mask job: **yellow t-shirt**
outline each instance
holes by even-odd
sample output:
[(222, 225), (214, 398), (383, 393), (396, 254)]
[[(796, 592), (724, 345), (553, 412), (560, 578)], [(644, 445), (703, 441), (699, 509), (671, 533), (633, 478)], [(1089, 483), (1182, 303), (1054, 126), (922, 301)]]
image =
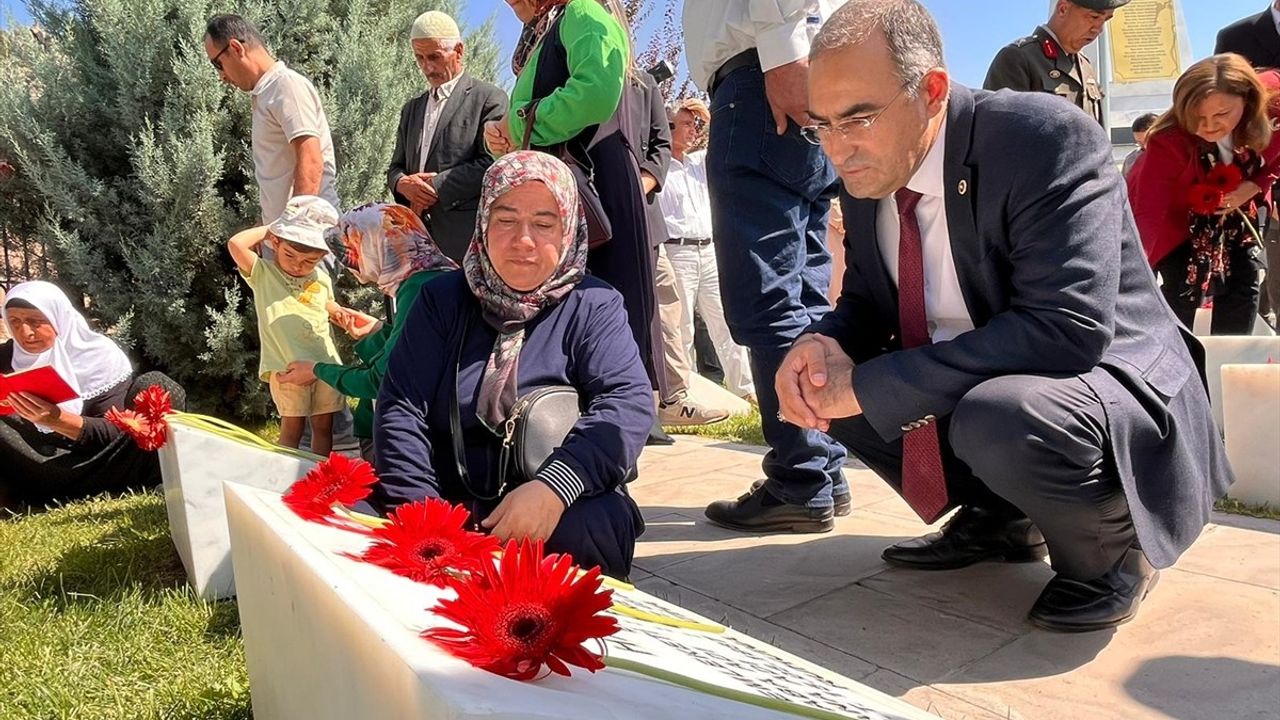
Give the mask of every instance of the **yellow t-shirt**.
[(261, 346), (259, 373), (262, 381), (268, 381), (272, 373), (285, 370), (290, 362), (301, 360), (341, 364), (331, 333), (326, 303), (334, 298), (332, 282), (327, 274), (317, 270), (304, 277), (293, 277), (283, 272), (276, 263), (259, 258), (245, 279), (253, 292)]

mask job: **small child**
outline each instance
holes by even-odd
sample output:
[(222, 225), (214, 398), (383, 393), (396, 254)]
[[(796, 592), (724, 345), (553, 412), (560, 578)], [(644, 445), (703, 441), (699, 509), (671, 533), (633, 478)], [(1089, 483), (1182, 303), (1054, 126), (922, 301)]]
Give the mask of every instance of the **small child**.
[[(281, 217), (265, 227), (257, 227), (235, 234), (228, 243), (228, 249), (241, 274), (253, 292), (261, 345), (260, 378), (269, 383), (272, 398), (281, 417), (280, 445), (298, 448), (308, 416), (311, 420), (311, 450), (318, 455), (328, 455), (332, 449), (334, 415), (345, 407), (345, 397), (322, 381), (303, 385), (280, 381), (291, 361), (341, 363), (331, 333), (326, 305), (335, 299), (330, 276), (316, 269), (329, 252), (323, 234), (337, 223), (338, 212), (327, 200), (314, 196), (297, 196), (290, 199)], [(275, 252), (270, 260), (259, 257), (255, 250), (263, 241)]]

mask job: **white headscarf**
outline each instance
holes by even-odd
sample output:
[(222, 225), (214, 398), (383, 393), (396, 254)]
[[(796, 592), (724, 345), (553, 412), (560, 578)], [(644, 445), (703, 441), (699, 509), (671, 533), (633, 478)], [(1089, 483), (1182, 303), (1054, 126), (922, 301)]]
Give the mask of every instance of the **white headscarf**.
[(11, 337), (15, 335), (6, 305), (15, 300), (22, 300), (34, 307), (46, 317), (58, 333), (52, 348), (37, 354), (28, 353), (15, 339), (13, 343), (13, 371), (19, 371), (50, 364), (80, 397), (58, 405), (62, 410), (75, 414), (82, 414), (84, 401), (99, 396), (130, 377), (133, 372), (132, 364), (123, 351), (109, 338), (92, 330), (85, 319), (61, 290), (50, 282), (34, 281), (17, 285), (5, 296), (3, 317)]

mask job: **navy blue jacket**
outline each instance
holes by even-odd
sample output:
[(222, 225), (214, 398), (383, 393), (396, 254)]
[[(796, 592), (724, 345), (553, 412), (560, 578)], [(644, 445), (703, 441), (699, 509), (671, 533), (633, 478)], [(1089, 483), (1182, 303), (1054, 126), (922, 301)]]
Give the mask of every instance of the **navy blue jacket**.
[[(454, 352), (465, 323), (466, 333), (456, 385), (469, 474), (478, 494), (491, 495), (497, 490), (495, 469), (501, 440), (479, 422), (475, 410), (480, 380), (497, 332), (481, 320), (479, 304), (466, 284), (464, 273), (458, 271), (423, 286), (423, 293), (406, 318), (403, 332), (391, 354), (377, 403), (374, 433), (376, 460), (380, 481), (368, 505), (381, 514), (398, 505), (431, 496), (467, 503), (484, 515), (458, 477), (450, 431), (450, 410), (455, 392)], [(587, 277), (560, 302), (528, 323), (518, 366), (518, 396), (548, 385), (571, 385), (578, 390), (584, 413), (561, 447), (555, 451), (537, 475), (568, 505), (580, 496), (593, 497), (613, 490), (631, 475), (655, 417), (652, 390), (627, 323), (620, 294), (602, 281)]]
[(1081, 376), (1105, 403), (1114, 459), (1143, 549), (1156, 567), (1168, 567), (1197, 537), (1232, 478), (1195, 361), (1204, 358), (1201, 346), (1180, 326), (1159, 293), (1146, 260), (1122, 180), (1111, 158), (1111, 146), (1101, 128), (1088, 117), (1048, 94), (974, 91), (953, 84), (949, 103), (944, 168), (945, 208), (951, 247), (961, 290), (975, 329), (948, 341), (903, 351), (899, 338), (897, 289), (882, 261), (876, 235), (877, 202), (844, 196), (847, 270), (836, 308), (809, 329), (836, 339), (855, 362), (854, 390), (869, 423), (887, 443), (900, 438), (903, 426), (927, 416), (948, 416), (964, 395), (986, 380), (1007, 375)]

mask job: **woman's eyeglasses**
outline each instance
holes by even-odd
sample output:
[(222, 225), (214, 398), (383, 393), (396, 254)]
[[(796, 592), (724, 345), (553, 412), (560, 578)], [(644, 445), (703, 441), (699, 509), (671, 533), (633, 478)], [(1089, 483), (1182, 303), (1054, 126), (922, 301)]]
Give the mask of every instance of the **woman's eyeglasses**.
[(906, 90), (905, 85), (896, 95), (877, 112), (873, 115), (847, 118), (834, 124), (826, 123), (820, 123), (802, 127), (800, 131), (803, 138), (813, 145), (821, 145), (824, 139), (828, 139), (833, 135), (842, 140), (848, 140), (853, 133), (862, 133), (870, 130), (873, 125)]

